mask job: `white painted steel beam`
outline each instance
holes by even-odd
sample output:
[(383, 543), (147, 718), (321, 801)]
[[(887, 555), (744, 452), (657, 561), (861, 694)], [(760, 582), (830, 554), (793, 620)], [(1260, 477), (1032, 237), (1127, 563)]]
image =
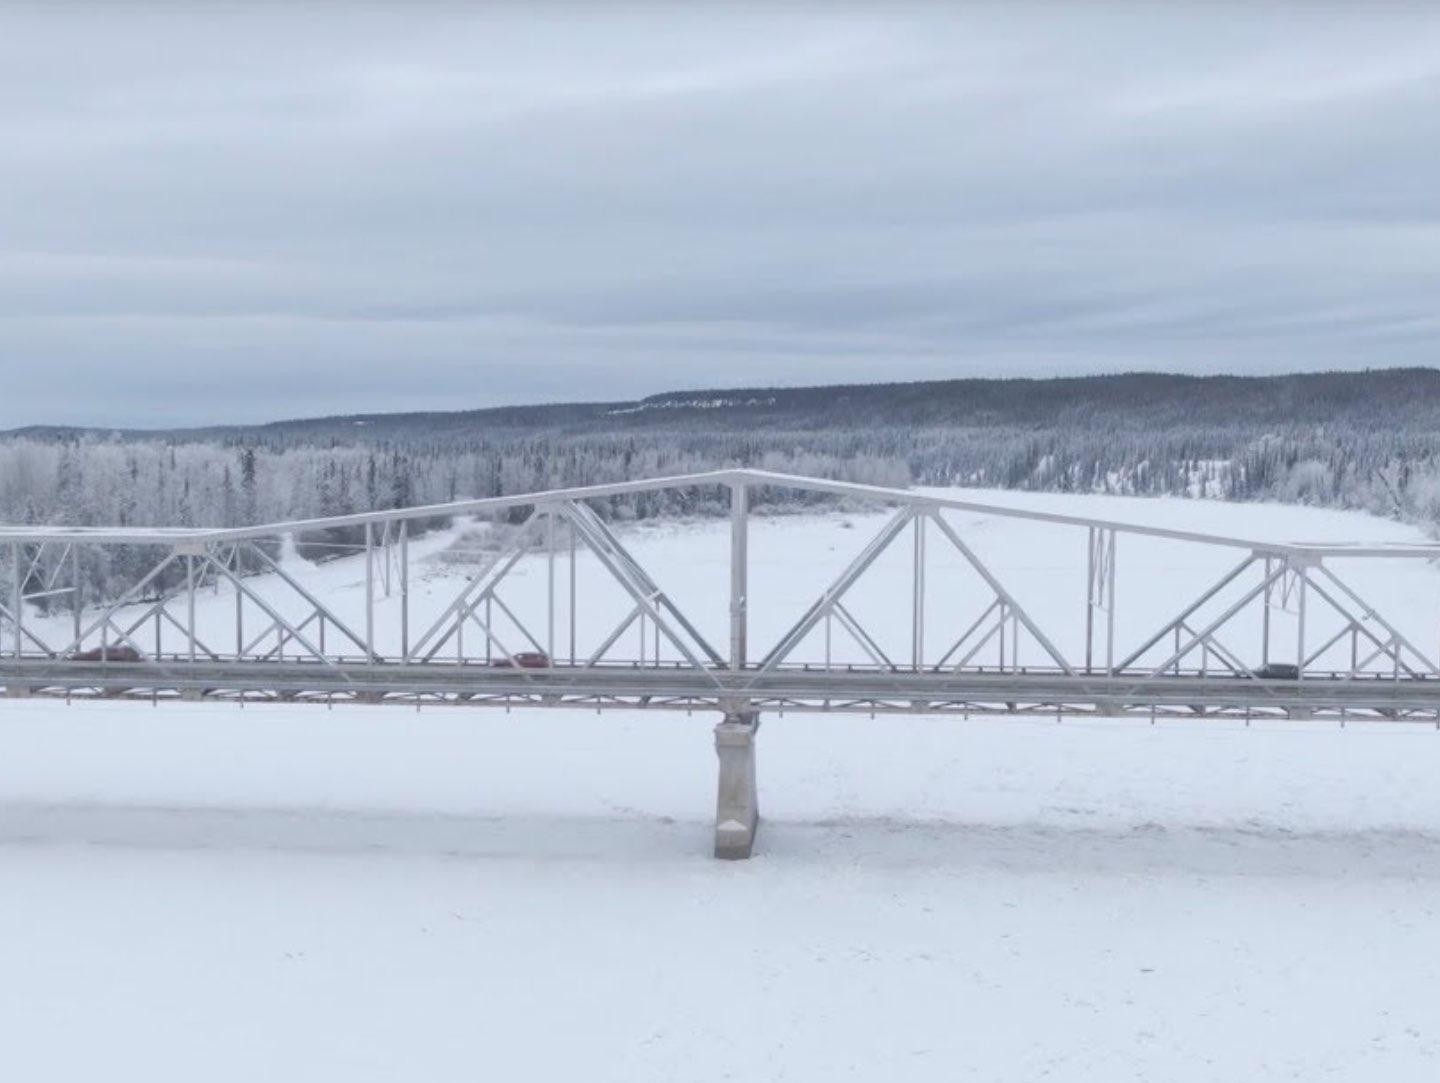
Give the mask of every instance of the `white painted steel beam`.
[(846, 496), (882, 504), (903, 505), (919, 509), (949, 509), (1036, 522), (1082, 527), (1244, 549), (1259, 553), (1330, 558), (1375, 557), (1434, 559), (1440, 556), (1440, 544), (1352, 544), (1289, 542), (1167, 528), (1080, 515), (1036, 511), (915, 491), (747, 469), (733, 469), (469, 500), (226, 529), (83, 527), (0, 525), (0, 543), (15, 540), (27, 543), (47, 541), (171, 545), (187, 541), (214, 542), (267, 538), (287, 534), (338, 527), (401, 522), (421, 518), (466, 516), (501, 512), (515, 507), (536, 506), (680, 488), (724, 486), (771, 487)]

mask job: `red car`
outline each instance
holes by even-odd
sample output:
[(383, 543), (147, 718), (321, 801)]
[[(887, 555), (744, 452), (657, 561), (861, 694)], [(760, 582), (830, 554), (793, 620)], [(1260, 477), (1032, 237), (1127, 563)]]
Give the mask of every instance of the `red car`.
[(517, 653), (508, 658), (496, 659), (490, 663), (492, 667), (503, 668), (516, 668), (539, 669), (550, 668), (552, 664), (550, 657), (544, 652), (533, 651)]
[(97, 647), (75, 653), (70, 656), (70, 660), (80, 662), (138, 662), (143, 661), (143, 656), (133, 647), (126, 645), (113, 645), (105, 647)]

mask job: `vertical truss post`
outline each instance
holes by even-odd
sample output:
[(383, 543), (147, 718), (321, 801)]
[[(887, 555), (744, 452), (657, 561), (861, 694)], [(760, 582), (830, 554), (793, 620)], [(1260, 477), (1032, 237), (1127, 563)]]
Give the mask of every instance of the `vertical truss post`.
[[(1263, 596), (1262, 619), (1261, 666), (1269, 665), (1270, 660), (1271, 617), (1273, 586), (1267, 585)], [(1266, 556), (1264, 565), (1265, 579), (1268, 585), (1272, 570), (1272, 560), (1271, 556)]]
[(393, 563), (395, 545), (392, 534), (396, 528), (390, 520), (386, 520), (383, 525), (382, 537), (383, 571), (383, 586), (384, 598), (389, 599), (392, 595)]
[(730, 670), (743, 670), (746, 664), (748, 624), (748, 533), (749, 487), (743, 483), (733, 483), (730, 488), (730, 518), (731, 522), (730, 555)]
[(1097, 601), (1096, 585), (1097, 528), (1092, 526), (1087, 529), (1087, 586), (1085, 632), (1085, 669), (1087, 674), (1091, 672), (1093, 665), (1094, 616)]
[(1085, 633), (1085, 670), (1088, 674), (1094, 670), (1096, 642), (1095, 614), (1097, 610), (1104, 612), (1106, 618), (1105, 633), (1105, 671), (1113, 673), (1114, 665), (1115, 580), (1116, 530), (1092, 526), (1087, 529), (1087, 587)]
[(1006, 661), (1005, 638), (1008, 615), (1008, 608), (1003, 599), (1000, 604), (998, 630), (998, 668), (1003, 673), (1006, 668)]
[(399, 557), (400, 565), (399, 570), (401, 601), (400, 610), (401, 658), (402, 664), (408, 660), (409, 652), (409, 568), (408, 545), (408, 520), (401, 521), (399, 543), (400, 553)]
[(16, 660), (20, 659), (23, 647), (23, 578), (21, 566), (21, 549), (19, 541), (12, 541), (10, 548), (13, 573), (11, 618), (13, 625), (13, 653)]
[(552, 510), (547, 508), (546, 513), (547, 605), (547, 628), (546, 655), (553, 665), (555, 653), (556, 624), (555, 620), (556, 584), (555, 517)]
[(577, 555), (577, 544), (576, 531), (573, 524), (567, 524), (569, 545), (568, 559), (568, 579), (569, 601), (568, 613), (569, 621), (569, 665), (575, 666), (577, 658), (577, 582), (576, 577)]
[(1302, 564), (1298, 569), (1299, 576), (1298, 593), (1297, 652), (1296, 658), (1297, 672), (1297, 680), (1303, 680), (1306, 660), (1307, 588), (1309, 580), (1307, 570)]
[(371, 665), (374, 661), (374, 613), (375, 591), (374, 556), (374, 537), (373, 524), (367, 521), (365, 525), (365, 573), (365, 630), (366, 664)]
[(914, 535), (912, 589), (912, 668), (917, 672), (923, 668), (924, 660), (925, 604), (925, 532), (926, 516), (916, 516), (913, 523)]
[(1114, 656), (1115, 640), (1117, 558), (1118, 532), (1113, 529), (1109, 531), (1108, 556), (1105, 575), (1106, 591), (1106, 612), (1107, 618), (1106, 641), (1107, 645), (1106, 668), (1108, 674), (1113, 675), (1115, 670)]
[[(245, 645), (244, 634), (244, 596), (240, 590), (234, 589), (235, 603), (235, 618), (234, 622), (236, 639), (235, 656), (237, 660), (243, 658)], [(238, 577), (241, 573), (241, 564), (238, 558), (238, 547), (235, 573)]]
[[(21, 560), (20, 543), (14, 540), (9, 547), (14, 580), (9, 601), (14, 610), (8, 611), (0, 604), (0, 615), (8, 615), (13, 625), (12, 647), (17, 670), (23, 650), (23, 640), (27, 632), (23, 624), (23, 609), (24, 599), (23, 588), (24, 576), (20, 568)], [(10, 698), (24, 698), (30, 694), (30, 688), (18, 684), (18, 675), (5, 678), (6, 696)], [(0, 643), (0, 657), (4, 652), (4, 645)]]
[(186, 575), (187, 621), (186, 630), (188, 659), (192, 664), (196, 659), (197, 655), (196, 646), (196, 588), (194, 570), (194, 554), (186, 552)]
[(83, 582), (80, 564), (80, 546), (77, 542), (71, 550), (72, 598), (72, 631), (78, 637), (80, 631), (84, 601)]

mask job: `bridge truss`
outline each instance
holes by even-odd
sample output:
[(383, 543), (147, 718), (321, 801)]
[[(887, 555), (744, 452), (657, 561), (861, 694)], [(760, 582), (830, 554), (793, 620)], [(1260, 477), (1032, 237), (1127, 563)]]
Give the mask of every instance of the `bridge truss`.
[[(1369, 600), (1347, 574), (1355, 560), (1436, 560), (1440, 546), (1309, 544), (1228, 536), (986, 504), (937, 494), (738, 469), (233, 529), (0, 527), (8, 590), (0, 603), (0, 679), (9, 694), (303, 700), (720, 711), (721, 760), (738, 758), (742, 807), (755, 720), (760, 711), (1321, 718), (1430, 721), (1440, 726), (1440, 663)], [(804, 491), (885, 509), (883, 522), (832, 580), (753, 650), (750, 546), (753, 497), (766, 487)], [(722, 620), (709, 622), (665, 587), (602, 512), (616, 498), (676, 489), (729, 494), (728, 570), (698, 572), (687, 593), (710, 594)], [(1050, 530), (1083, 571), (1083, 596), (1065, 618), (1004, 577), (957, 520), (970, 512)], [(1166, 617), (1131, 635), (1124, 599), (1142, 599), (1150, 612), (1164, 581), (1118, 590), (1129, 540), (1146, 537), (1234, 553), (1237, 562), (1199, 591), (1170, 598)], [(414, 549), (426, 523), (472, 523), (485, 552), (460, 575), (427, 582), (423, 605), (416, 604)], [(364, 582), (347, 609), (321, 590), (293, 556), (295, 540), (351, 535)], [(124, 552), (137, 569), (128, 588), (111, 599), (85, 599), (83, 569)], [(868, 586), (909, 612), (899, 635), (894, 618), (878, 624), (856, 600)], [(604, 604), (581, 604), (592, 580), (604, 581)], [(214, 619), (215, 598), (225, 596), (230, 615), (221, 627)]]

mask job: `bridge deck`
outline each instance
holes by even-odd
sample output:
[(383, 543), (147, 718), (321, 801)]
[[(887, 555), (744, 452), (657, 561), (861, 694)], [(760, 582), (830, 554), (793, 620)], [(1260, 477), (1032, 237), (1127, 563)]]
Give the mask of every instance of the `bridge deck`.
[(556, 666), (541, 670), (479, 665), (293, 661), (157, 661), (133, 663), (24, 659), (0, 664), (0, 683), (34, 694), (199, 695), (218, 698), (255, 697), (375, 700), (385, 698), (452, 704), (657, 709), (725, 709), (734, 703), (765, 710), (989, 714), (1121, 714), (1242, 717), (1331, 717), (1440, 722), (1440, 677), (1307, 676), (1302, 680), (1264, 680), (1195, 673), (1174, 675), (1038, 672), (1003, 672), (860, 668), (698, 669), (676, 666)]

